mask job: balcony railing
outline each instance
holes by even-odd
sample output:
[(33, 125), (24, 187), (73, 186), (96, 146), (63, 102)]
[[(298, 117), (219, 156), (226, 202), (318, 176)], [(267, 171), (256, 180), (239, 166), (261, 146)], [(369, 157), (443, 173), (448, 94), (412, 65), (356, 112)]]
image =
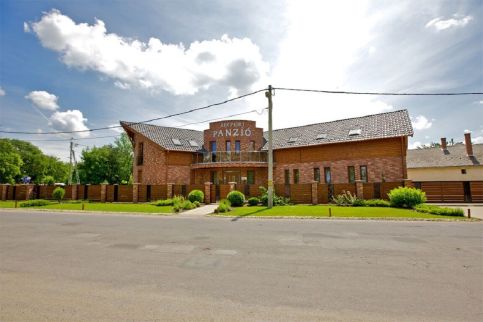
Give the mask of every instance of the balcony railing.
[(237, 152), (228, 152), (220, 151), (218, 152), (207, 152), (201, 153), (194, 155), (194, 164), (207, 163), (212, 163), (235, 162), (258, 162), (267, 163), (267, 151), (257, 151), (249, 152), (245, 151)]

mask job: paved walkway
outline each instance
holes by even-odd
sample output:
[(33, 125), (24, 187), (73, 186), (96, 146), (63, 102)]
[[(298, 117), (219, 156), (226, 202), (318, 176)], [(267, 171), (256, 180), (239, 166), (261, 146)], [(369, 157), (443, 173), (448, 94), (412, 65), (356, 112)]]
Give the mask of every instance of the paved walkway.
[(465, 215), (466, 217), (468, 213), (468, 208), (471, 212), (471, 216), (475, 218), (483, 219), (483, 204), (476, 203), (474, 204), (468, 204), (464, 203), (460, 204), (456, 203), (446, 204), (441, 203), (443, 204), (434, 204), (443, 207), (460, 208), (464, 209)]
[(210, 214), (212, 214), (214, 211), (218, 206), (217, 204), (207, 204), (209, 205), (204, 205), (194, 209), (186, 211), (181, 213), (181, 215), (185, 216), (189, 215), (198, 216), (204, 216)]

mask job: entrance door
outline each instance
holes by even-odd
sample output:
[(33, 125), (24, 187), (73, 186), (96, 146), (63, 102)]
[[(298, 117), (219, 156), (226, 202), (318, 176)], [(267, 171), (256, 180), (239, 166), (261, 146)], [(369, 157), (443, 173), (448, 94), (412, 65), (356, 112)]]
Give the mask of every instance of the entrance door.
[(230, 171), (224, 171), (223, 174), (223, 181), (225, 184), (231, 182), (241, 183), (240, 182), (241, 176), (240, 171), (234, 171), (228, 170)]

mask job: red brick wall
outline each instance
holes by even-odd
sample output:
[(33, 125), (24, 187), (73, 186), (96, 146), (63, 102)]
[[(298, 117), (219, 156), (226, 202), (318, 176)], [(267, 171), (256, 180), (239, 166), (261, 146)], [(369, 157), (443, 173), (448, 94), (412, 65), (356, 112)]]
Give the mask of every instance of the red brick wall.
[[(255, 150), (259, 150), (264, 146), (263, 132), (263, 128), (256, 128), (256, 121), (240, 120), (231, 120), (227, 121), (211, 122), (208, 130), (204, 130), (204, 147), (207, 151), (211, 151), (210, 141), (217, 141), (217, 151), (226, 151), (226, 141), (231, 141), (231, 151), (235, 152), (235, 141), (240, 140), (241, 151), (249, 151), (249, 144), (251, 140), (255, 141)], [(247, 134), (251, 134), (248, 137)]]
[[(138, 174), (140, 169), (142, 172), (142, 179), (140, 183), (147, 184), (156, 184), (167, 183), (166, 179), (167, 175), (166, 158), (166, 152), (158, 145), (145, 138), (144, 136), (138, 134), (134, 134), (134, 138), (135, 142), (134, 149), (133, 176), (134, 182), (139, 182)], [(138, 166), (137, 161), (139, 152), (138, 147), (141, 142), (143, 143), (143, 165)]]

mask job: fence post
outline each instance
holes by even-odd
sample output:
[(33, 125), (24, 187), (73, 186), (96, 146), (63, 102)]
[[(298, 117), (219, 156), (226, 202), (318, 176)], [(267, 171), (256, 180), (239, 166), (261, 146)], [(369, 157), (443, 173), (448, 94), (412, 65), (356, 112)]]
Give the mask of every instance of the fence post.
[(73, 184), (72, 186), (71, 184), (71, 200), (77, 200), (77, 196), (78, 196), (77, 192), (78, 190), (78, 186), (77, 184)]
[(173, 198), (173, 185), (175, 184), (171, 183), (168, 183), (167, 186), (167, 199), (169, 199)]
[(132, 193), (133, 191), (133, 195), (132, 197), (133, 203), (137, 203), (139, 199), (139, 183), (133, 183), (133, 188)]
[(204, 200), (205, 204), (210, 204), (211, 202), (211, 182), (205, 182), (204, 185)]
[(7, 199), (7, 194), (8, 186), (10, 185), (6, 184), (2, 184), (1, 186), (0, 184), (1, 190), (1, 200), (4, 201)]
[(363, 185), (364, 181), (362, 180), (356, 180), (356, 194), (357, 198), (362, 199), (364, 198)]
[(102, 202), (106, 202), (106, 196), (107, 184), (104, 184), (104, 183), (99, 186), (101, 187), (100, 194), (100, 201)]
[(311, 185), (311, 189), (312, 203), (314, 205), (318, 204), (318, 183), (317, 181), (313, 181)]

